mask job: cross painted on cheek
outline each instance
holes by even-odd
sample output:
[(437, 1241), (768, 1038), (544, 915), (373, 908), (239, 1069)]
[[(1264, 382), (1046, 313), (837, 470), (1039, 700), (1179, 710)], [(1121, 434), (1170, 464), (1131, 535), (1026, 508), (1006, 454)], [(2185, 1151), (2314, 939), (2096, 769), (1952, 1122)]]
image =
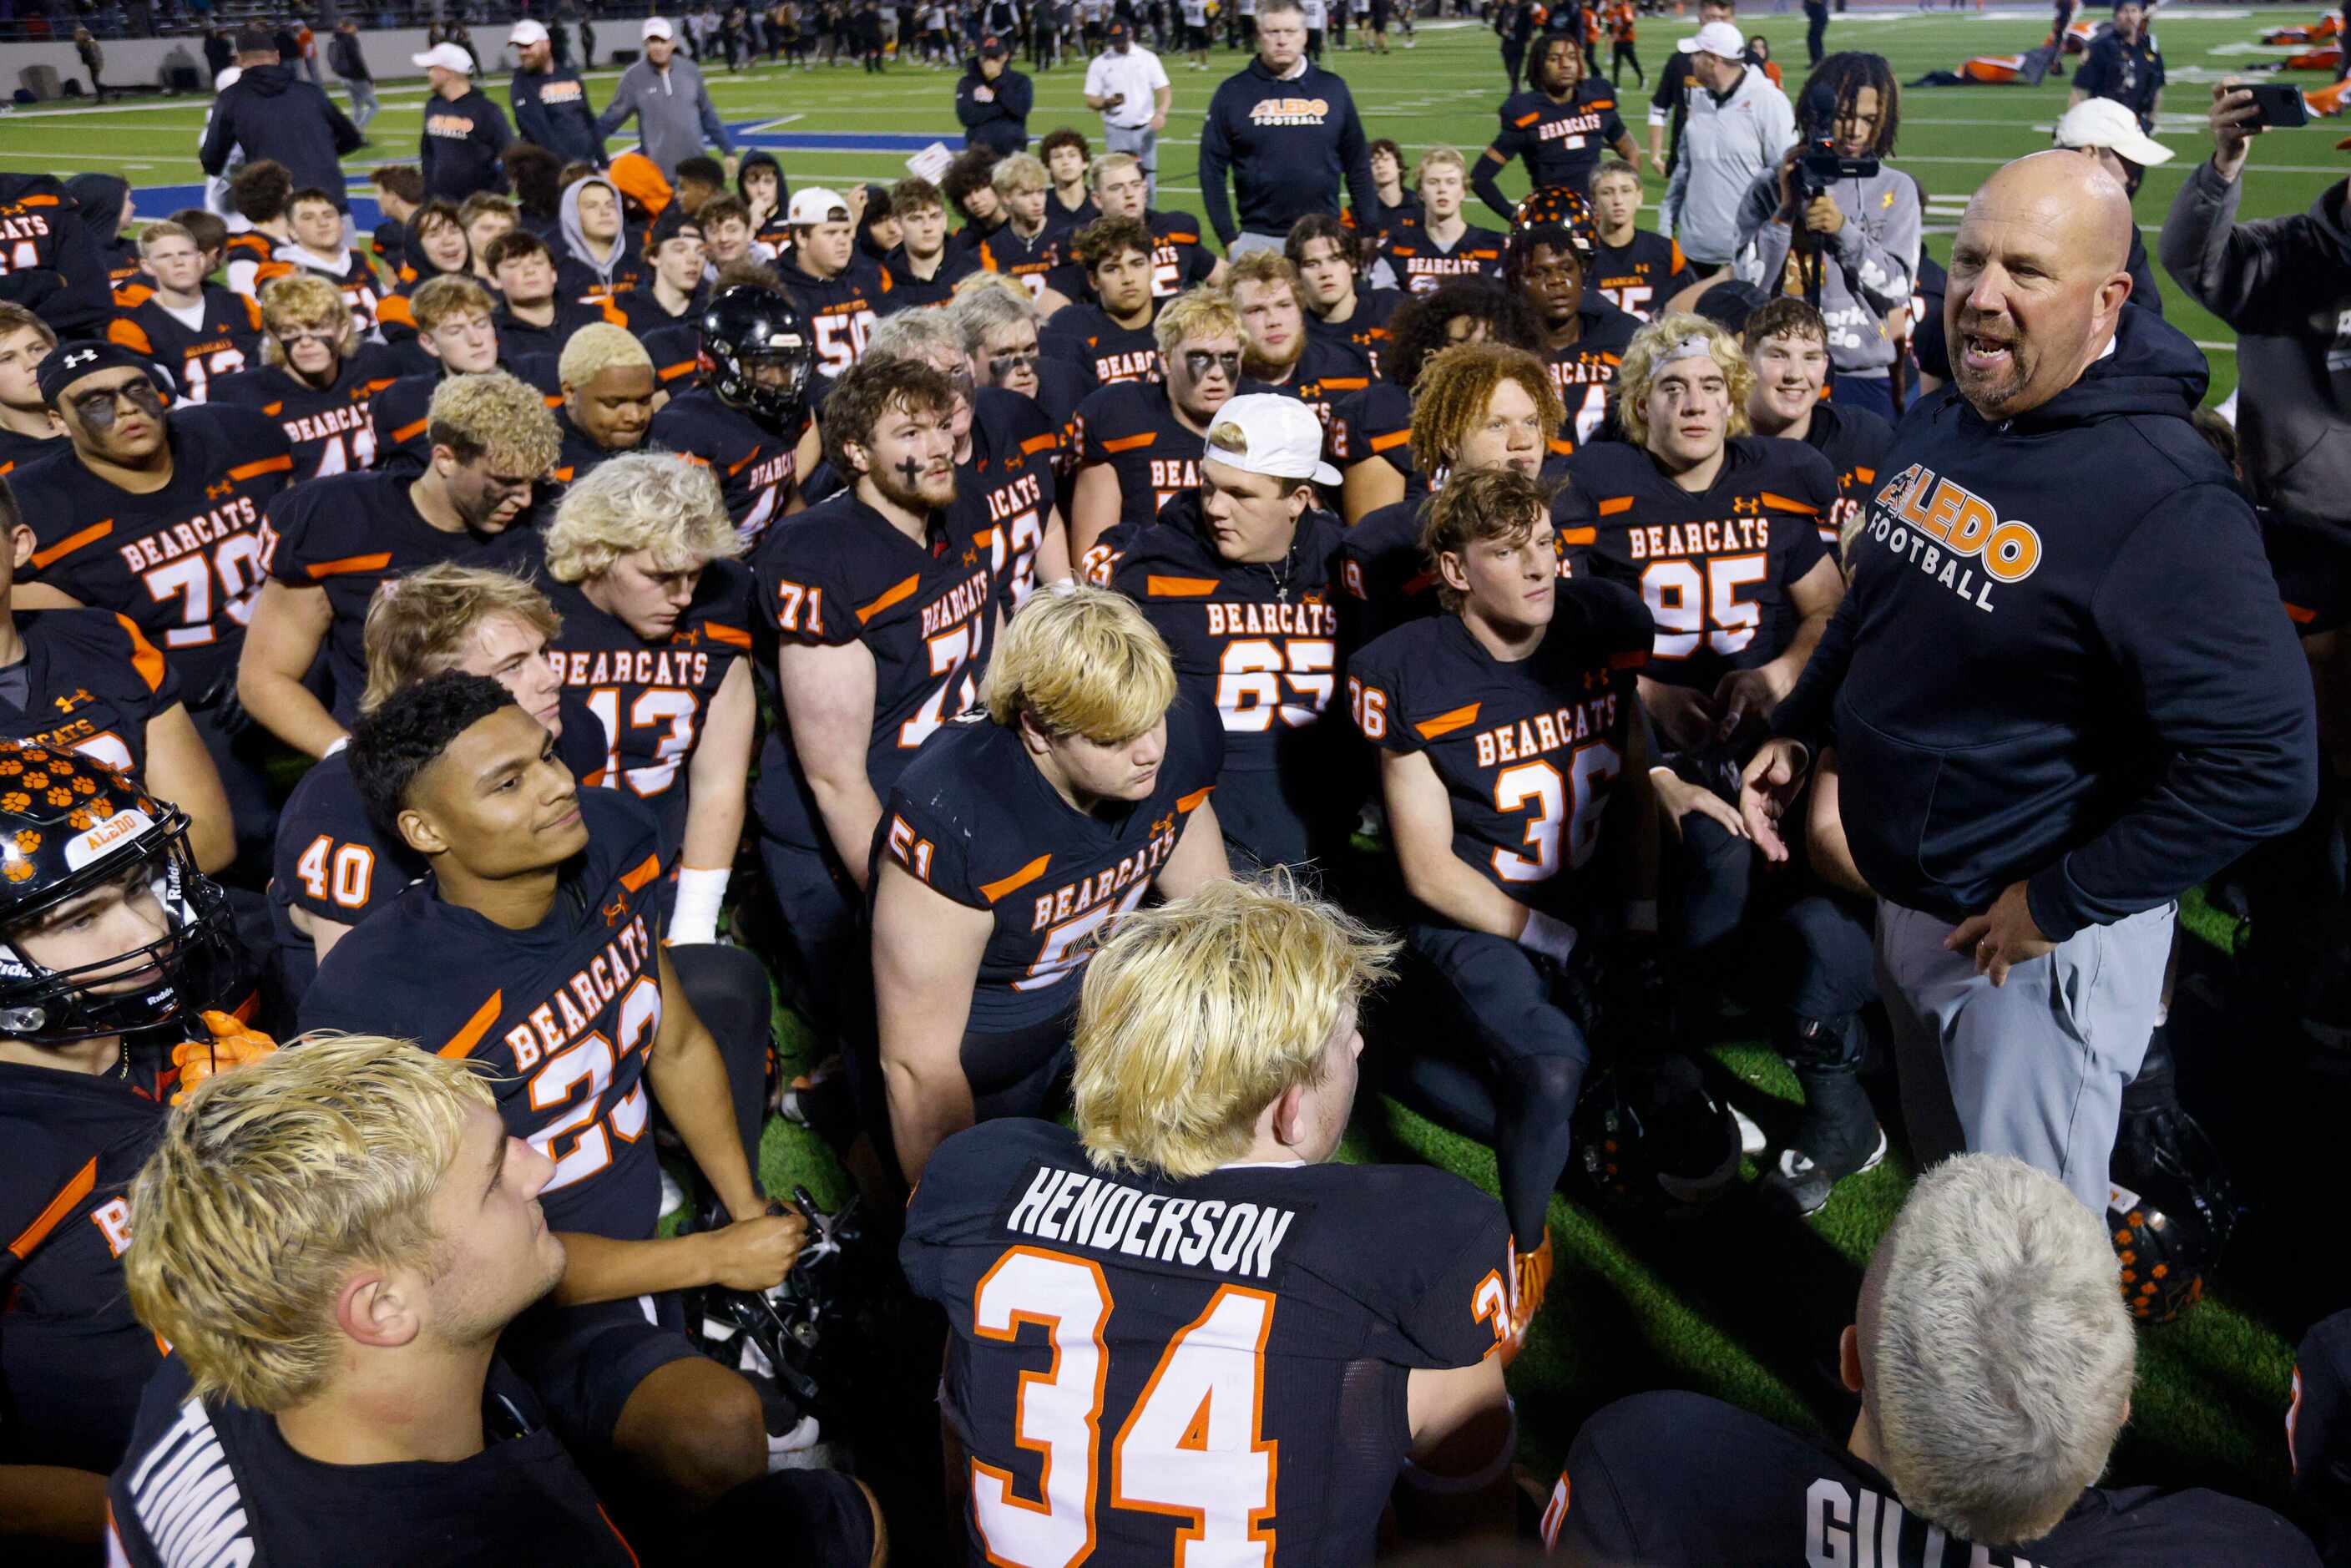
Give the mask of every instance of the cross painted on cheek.
[(911, 491), (916, 489), (918, 478), (921, 472), (921, 465), (910, 456), (897, 465), (904, 477), (906, 487)]

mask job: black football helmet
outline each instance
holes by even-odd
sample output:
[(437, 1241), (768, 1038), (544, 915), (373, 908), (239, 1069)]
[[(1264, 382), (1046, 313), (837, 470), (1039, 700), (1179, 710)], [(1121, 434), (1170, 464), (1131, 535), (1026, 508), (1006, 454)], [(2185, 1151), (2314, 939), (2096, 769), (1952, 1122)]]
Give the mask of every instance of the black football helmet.
[[(795, 1202), (809, 1222), (808, 1234), (793, 1268), (778, 1286), (764, 1291), (714, 1285), (686, 1294), (688, 1330), (704, 1354), (750, 1377), (769, 1405), (769, 1429), (781, 1435), (799, 1415), (813, 1414), (831, 1423), (843, 1418), (856, 1385), (852, 1370), (862, 1350), (852, 1349), (847, 1283), (848, 1254), (863, 1238), (855, 1197), (838, 1213), (823, 1213), (805, 1188), (794, 1188)], [(710, 1232), (726, 1227), (728, 1217), (715, 1197), (704, 1200), (690, 1228)]]
[(1587, 262), (1596, 254), (1598, 228), (1584, 193), (1571, 186), (1551, 185), (1534, 188), (1514, 210), (1513, 229), (1521, 231), (1558, 225), (1567, 230), (1580, 256)]
[(1584, 1171), (1604, 1202), (1670, 1212), (1708, 1203), (1722, 1195), (1737, 1179), (1741, 1155), (1740, 1131), (1727, 1106), (1708, 1089), (1698, 1065), (1685, 1055), (1665, 1053), (1622, 1061), (1586, 1084), (1574, 1114), (1573, 1140)]
[[(708, 365), (707, 382), (724, 401), (775, 424), (789, 425), (799, 418), (816, 362), (814, 337), (804, 316), (786, 295), (758, 287), (736, 286), (715, 296), (705, 308), (699, 321), (702, 354)], [(785, 372), (779, 384), (766, 383), (755, 373), (761, 364), (778, 365)]]
[(2242, 1212), (2213, 1144), (2194, 1119), (2182, 1110), (2171, 1109), (2127, 1123), (2111, 1158), (2108, 1227), (2119, 1259), (2121, 1291), (2134, 1318), (2157, 1322), (2169, 1322), (2202, 1298), (2206, 1283)]
[[(156, 800), (127, 775), (79, 753), (0, 740), (0, 1035), (40, 1044), (60, 1044), (162, 1024), (205, 1007), (225, 1005), (246, 968), (228, 905), (219, 887), (198, 872), (187, 841), (188, 817), (176, 807)], [(20, 938), (28, 925), (72, 899), (111, 883), (136, 881), (157, 899), (169, 924), (165, 935), (146, 946), (65, 970), (46, 968), (27, 953)]]

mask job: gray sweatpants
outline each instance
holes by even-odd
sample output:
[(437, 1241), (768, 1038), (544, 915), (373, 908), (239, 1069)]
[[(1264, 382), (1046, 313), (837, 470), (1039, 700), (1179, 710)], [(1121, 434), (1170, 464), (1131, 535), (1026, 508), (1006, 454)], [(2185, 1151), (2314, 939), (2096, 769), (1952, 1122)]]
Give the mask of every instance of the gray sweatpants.
[(1876, 932), (1880, 990), (1892, 1023), (1903, 1110), (1921, 1167), (1961, 1151), (2007, 1153), (2056, 1176), (2102, 1217), (2109, 1192), (2108, 1163), (2117, 1132), (2123, 1090), (2138, 1072), (2158, 1012), (2177, 911), (2170, 903), (2107, 925), (2086, 927), (2043, 957), (2012, 967), (2002, 988), (1976, 974), (1971, 953), (1945, 951), (1941, 944), (1954, 927), (1936, 915), (1880, 901)]

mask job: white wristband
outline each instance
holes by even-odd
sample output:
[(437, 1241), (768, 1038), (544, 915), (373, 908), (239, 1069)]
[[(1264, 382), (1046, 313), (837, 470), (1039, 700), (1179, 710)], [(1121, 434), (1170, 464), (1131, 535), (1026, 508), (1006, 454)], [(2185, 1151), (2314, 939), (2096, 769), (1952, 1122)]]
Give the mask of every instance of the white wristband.
[(667, 940), (679, 945), (708, 944), (716, 941), (716, 924), (730, 875), (729, 869), (699, 869), (683, 866), (678, 873)]
[(1530, 911), (1524, 926), (1517, 940), (1524, 947), (1563, 963), (1568, 960), (1578, 938), (1576, 929), (1562, 921), (1537, 911)]

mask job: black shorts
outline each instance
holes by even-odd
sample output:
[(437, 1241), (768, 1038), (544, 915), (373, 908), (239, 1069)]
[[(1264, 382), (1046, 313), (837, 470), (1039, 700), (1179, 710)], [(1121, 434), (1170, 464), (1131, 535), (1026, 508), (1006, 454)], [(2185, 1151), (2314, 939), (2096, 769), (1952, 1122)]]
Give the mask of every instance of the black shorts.
[(1186, 26), (1187, 47), (1195, 51), (1205, 51), (1209, 47), (1210, 35), (1207, 26)]
[(541, 1301), (509, 1325), (499, 1341), (499, 1354), (530, 1384), (546, 1408), (551, 1427), (575, 1453), (609, 1454), (624, 1406), (644, 1380), (662, 1366), (699, 1354), (684, 1333), (682, 1304), (674, 1294), (577, 1306)]
[(1369, 26), (1375, 32), (1383, 32), (1386, 30), (1390, 21), (1391, 10), (1387, 0), (1375, 0), (1369, 12)]

